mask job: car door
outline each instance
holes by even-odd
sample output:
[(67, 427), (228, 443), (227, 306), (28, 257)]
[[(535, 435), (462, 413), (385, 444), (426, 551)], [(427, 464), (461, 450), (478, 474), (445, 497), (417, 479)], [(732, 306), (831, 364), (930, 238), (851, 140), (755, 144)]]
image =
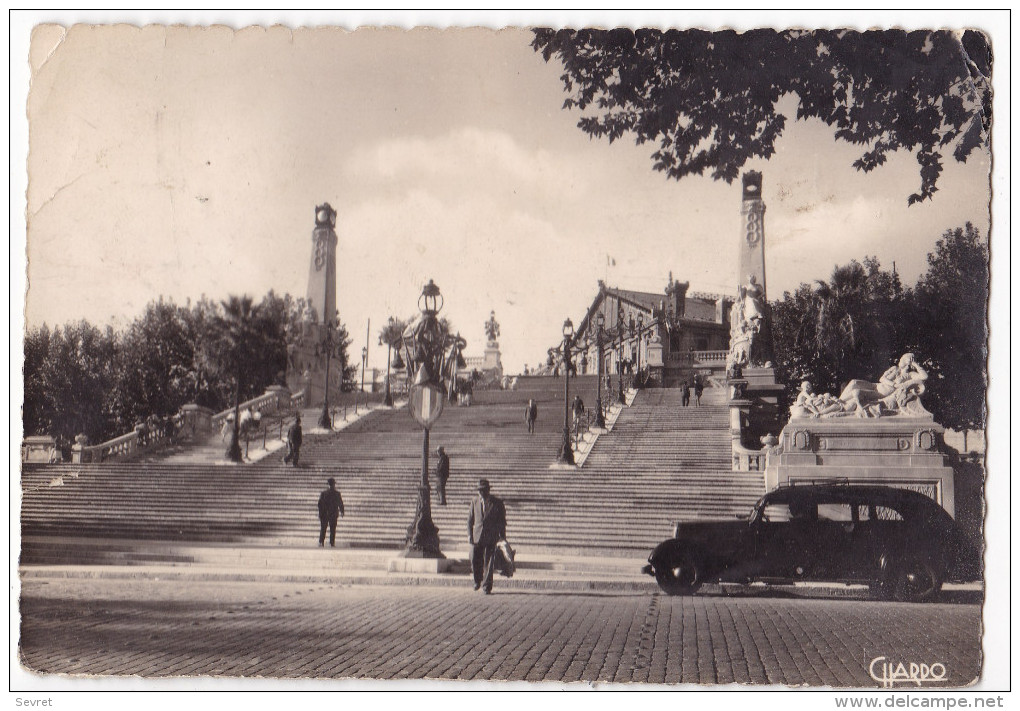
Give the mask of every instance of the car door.
[(805, 542), (810, 537), (811, 517), (804, 515), (795, 505), (792, 511), (788, 499), (766, 502), (756, 523), (755, 538), (755, 557), (759, 566), (758, 577), (793, 578), (804, 577), (813, 564), (811, 559), (813, 552)]

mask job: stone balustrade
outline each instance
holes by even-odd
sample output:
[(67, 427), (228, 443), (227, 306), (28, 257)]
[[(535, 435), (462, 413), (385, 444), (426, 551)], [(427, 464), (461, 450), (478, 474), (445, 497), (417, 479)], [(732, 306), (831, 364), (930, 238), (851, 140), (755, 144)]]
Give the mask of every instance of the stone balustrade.
[(700, 363), (724, 363), (726, 362), (729, 351), (725, 350), (703, 350), (699, 351), (694, 351), (693, 361)]

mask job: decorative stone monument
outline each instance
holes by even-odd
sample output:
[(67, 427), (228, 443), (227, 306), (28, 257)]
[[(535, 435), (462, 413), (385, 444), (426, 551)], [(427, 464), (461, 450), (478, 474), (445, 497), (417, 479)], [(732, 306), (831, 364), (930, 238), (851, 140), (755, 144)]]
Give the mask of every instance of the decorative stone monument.
[[(332, 335), (335, 348), (335, 329), (331, 331), (327, 325), (328, 319), (336, 319), (336, 283), (337, 271), (336, 260), (338, 239), (335, 229), (337, 213), (328, 202), (315, 207), (315, 225), (312, 231), (312, 244), (306, 300), (299, 327), (293, 332), (288, 332), (288, 346), (287, 387), (292, 392), (305, 392), (304, 407), (322, 404), (326, 391), (326, 353), (328, 336)], [(342, 377), (340, 365), (334, 352), (329, 370), (329, 393), (337, 394)]]
[(882, 484), (919, 491), (941, 504), (951, 515), (955, 515), (954, 474), (939, 449), (944, 430), (920, 402), (928, 375), (908, 352), (877, 381), (852, 380), (838, 397), (830, 394), (815, 394), (809, 382), (802, 383), (800, 394), (791, 408), (789, 421), (780, 434), (778, 447), (769, 454), (765, 470), (766, 487), (770, 490), (782, 484), (842, 478), (854, 483)]
[(495, 319), (495, 313), (491, 310), (490, 318), (485, 324), (485, 330), (487, 338), (486, 345), (484, 352), (481, 370), (486, 373), (493, 372), (501, 376), (503, 371), (501, 360), (501, 355), (497, 339), (500, 334), (499, 324)]
[(318, 316), (318, 322), (323, 323), (336, 313), (336, 251), (338, 239), (335, 229), (337, 213), (327, 202), (315, 208), (315, 226), (312, 233), (312, 242), (313, 246), (311, 258), (306, 301)]
[(729, 310), (730, 350), (727, 360), (728, 382), (731, 410), (731, 431), (735, 453), (745, 447), (756, 446), (761, 437), (779, 428), (778, 400), (784, 386), (777, 383), (771, 363), (772, 345), (770, 322), (766, 290), (764, 216), (765, 206), (762, 196), (762, 173), (750, 171), (742, 176), (741, 214), (743, 219), (738, 248), (738, 295)]

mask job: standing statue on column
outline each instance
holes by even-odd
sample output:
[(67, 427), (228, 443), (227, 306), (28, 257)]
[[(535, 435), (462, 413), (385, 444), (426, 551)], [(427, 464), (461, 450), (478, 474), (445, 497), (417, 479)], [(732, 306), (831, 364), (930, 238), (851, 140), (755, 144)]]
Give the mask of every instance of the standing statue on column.
[(484, 324), (485, 331), (489, 342), (495, 342), (500, 334), (500, 329), (497, 321), (496, 323), (494, 311), (490, 311), (490, 319)]

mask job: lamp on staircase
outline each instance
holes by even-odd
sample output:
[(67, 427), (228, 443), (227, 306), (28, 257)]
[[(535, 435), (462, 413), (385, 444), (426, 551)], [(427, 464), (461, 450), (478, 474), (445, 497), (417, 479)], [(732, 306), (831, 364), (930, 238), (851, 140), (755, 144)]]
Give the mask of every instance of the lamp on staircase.
[(570, 412), (569, 389), (570, 366), (572, 354), (571, 350), (574, 331), (572, 322), (568, 317), (563, 325), (562, 331), (564, 339), (561, 347), (565, 378), (564, 385), (564, 416), (563, 439), (561, 450), (558, 459), (559, 463), (571, 465), (575, 464), (570, 436), (570, 422), (569, 418)]
[(419, 299), (420, 317), (406, 328), (401, 338), (409, 383), (408, 406), (411, 415), (423, 428), (422, 463), (415, 518), (407, 531), (404, 557), (441, 559), (445, 557), (441, 551), (438, 530), (431, 517), (431, 494), (429, 480), (429, 429), (442, 413), (448, 390), (453, 384), (444, 382), (448, 374), (456, 370), (449, 367), (451, 358), (456, 361), (465, 342), (457, 336), (451, 336), (443, 330), (437, 315), (443, 304), (439, 288), (430, 280), (425, 286)]
[(596, 340), (597, 362), (596, 366), (597, 378), (596, 419), (596, 428), (605, 428), (606, 426), (603, 409), (602, 395), (603, 359), (602, 341), (605, 330), (605, 317), (601, 310), (596, 317)]

